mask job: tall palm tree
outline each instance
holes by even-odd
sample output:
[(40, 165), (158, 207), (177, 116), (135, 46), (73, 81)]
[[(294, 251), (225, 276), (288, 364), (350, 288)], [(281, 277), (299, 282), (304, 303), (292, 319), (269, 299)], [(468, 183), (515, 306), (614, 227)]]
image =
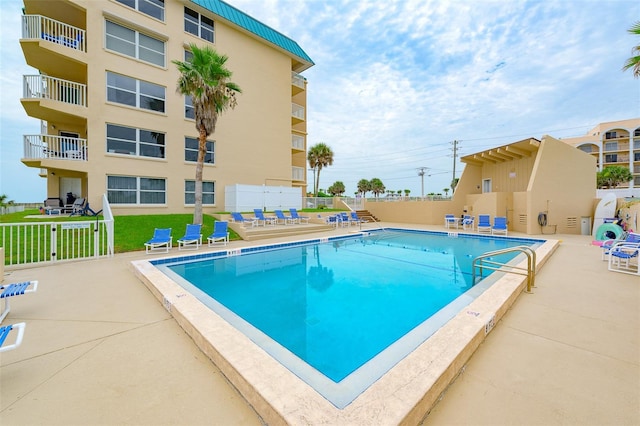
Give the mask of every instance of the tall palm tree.
[(236, 93), (241, 93), (240, 87), (230, 80), (233, 73), (224, 66), (229, 57), (220, 54), (208, 46), (200, 47), (191, 43), (190, 48), (193, 55), (189, 61), (172, 61), (177, 67), (180, 74), (177, 84), (177, 92), (192, 97), (195, 117), (195, 125), (199, 135), (198, 139), (199, 143), (195, 181), (195, 191), (194, 224), (202, 224), (202, 179), (207, 137), (214, 133), (219, 114), (229, 108), (233, 109), (237, 104)]
[(315, 182), (314, 194), (317, 198), (318, 193), (320, 172), (322, 168), (333, 164), (333, 158), (334, 154), (330, 147), (324, 143), (320, 142), (310, 148), (307, 157), (310, 167), (314, 170)]
[[(633, 74), (635, 78), (640, 78), (640, 45), (637, 45), (632, 48), (632, 57), (628, 59), (623, 67), (623, 72), (633, 67)], [(627, 31), (632, 34), (640, 36), (640, 21), (638, 21)]]

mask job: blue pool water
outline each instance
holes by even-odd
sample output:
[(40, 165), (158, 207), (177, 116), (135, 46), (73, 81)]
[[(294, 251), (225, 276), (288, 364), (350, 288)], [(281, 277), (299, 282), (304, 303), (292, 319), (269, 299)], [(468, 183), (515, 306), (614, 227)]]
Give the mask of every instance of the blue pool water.
[[(407, 347), (411, 351), (471, 300), (460, 297), (473, 288), (471, 266), (473, 258), (489, 251), (520, 245), (535, 245), (540, 240), (463, 236), (454, 238), (442, 233), (393, 230), (309, 244), (290, 244), (285, 247), (260, 249), (238, 256), (223, 256), (164, 265), (162, 269), (222, 316), (259, 344), (267, 342), (265, 349), (298, 375), (305, 376), (304, 367), (287, 365), (285, 359), (298, 358), (335, 384), (341, 382), (420, 325), (437, 316), (437, 321)], [(393, 365), (406, 354), (384, 363)], [(512, 254), (498, 259), (505, 262), (516, 256)], [(344, 404), (324, 395), (336, 405)], [(383, 372), (374, 372), (373, 377), (379, 377)], [(458, 307), (446, 310), (452, 303)], [(474, 298), (482, 290), (476, 289)]]

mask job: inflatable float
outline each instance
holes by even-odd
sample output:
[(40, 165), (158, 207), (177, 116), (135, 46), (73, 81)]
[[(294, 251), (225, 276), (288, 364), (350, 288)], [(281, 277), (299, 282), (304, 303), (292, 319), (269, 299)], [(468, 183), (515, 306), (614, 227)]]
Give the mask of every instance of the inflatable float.
[(602, 241), (612, 239), (620, 239), (624, 231), (622, 227), (614, 223), (604, 223), (598, 227), (595, 233), (594, 237), (596, 241)]

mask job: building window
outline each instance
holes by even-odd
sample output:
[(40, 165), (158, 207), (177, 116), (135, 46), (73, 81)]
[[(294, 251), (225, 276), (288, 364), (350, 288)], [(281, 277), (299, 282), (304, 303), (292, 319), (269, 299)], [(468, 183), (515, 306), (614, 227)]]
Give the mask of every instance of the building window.
[(640, 128), (636, 129), (635, 129), (634, 133), (634, 137), (640, 136)]
[[(202, 205), (215, 205), (215, 183), (211, 181), (203, 181), (202, 198)], [(195, 181), (191, 180), (187, 180), (185, 183), (185, 205), (191, 205), (195, 204)]]
[(604, 150), (607, 151), (617, 151), (618, 149), (618, 143), (616, 142), (607, 142), (606, 141)]
[(482, 192), (484, 193), (488, 193), (492, 192), (492, 180), (490, 179), (483, 179), (482, 182)]
[(185, 95), (185, 118), (191, 119), (195, 119), (195, 110), (193, 105), (192, 98), (190, 95)]
[(162, 41), (109, 21), (106, 21), (106, 48), (113, 51), (141, 60), (160, 66), (165, 66), (165, 43)]
[(113, 153), (158, 158), (165, 158), (165, 134), (153, 131), (111, 124), (107, 124), (107, 151)]
[(640, 161), (640, 152), (634, 152), (634, 161)]
[(107, 100), (113, 102), (131, 106), (138, 108), (161, 112), (165, 112), (165, 87), (111, 72), (107, 72)]
[(586, 153), (590, 153), (593, 152), (593, 148), (592, 145), (583, 145), (579, 147), (580, 150)]
[(605, 139), (613, 139), (617, 138), (617, 132), (615, 131), (605, 132)]
[(617, 161), (617, 154), (606, 154), (605, 157), (605, 163), (616, 163)]
[(164, 0), (115, 0), (122, 4), (130, 7), (159, 20), (164, 21), (164, 10), (165, 12)]
[(108, 201), (112, 204), (166, 204), (166, 180), (159, 178), (149, 178), (129, 176), (107, 176), (107, 189)]
[(202, 15), (186, 7), (184, 9), (184, 28), (186, 32), (193, 34), (203, 39), (213, 43), (214, 41), (214, 24), (213, 20)]
[[(197, 162), (199, 141), (195, 138), (185, 137), (185, 161), (192, 162)], [(214, 164), (215, 160), (214, 152), (215, 142), (211, 141), (206, 141), (206, 152), (204, 162), (206, 164)]]

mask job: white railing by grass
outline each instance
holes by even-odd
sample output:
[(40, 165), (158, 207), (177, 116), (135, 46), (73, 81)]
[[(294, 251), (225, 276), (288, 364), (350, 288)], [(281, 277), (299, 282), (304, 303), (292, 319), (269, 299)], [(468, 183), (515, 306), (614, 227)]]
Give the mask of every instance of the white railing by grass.
[(48, 99), (80, 106), (87, 107), (87, 102), (86, 85), (66, 80), (44, 75), (23, 75), (23, 98), (37, 98)]
[(314, 209), (321, 208), (326, 208), (333, 209), (333, 197), (303, 197), (303, 208), (310, 208)]
[(29, 159), (66, 159), (80, 161), (87, 161), (87, 139), (42, 134), (40, 135), (24, 135), (24, 158)]
[(105, 195), (103, 197), (103, 219), (88, 219), (83, 221), (6, 223), (0, 224), (0, 246), (4, 248), (4, 262), (5, 266), (33, 264), (104, 257), (111, 257), (114, 253), (114, 219)]
[(27, 39), (46, 40), (73, 49), (86, 52), (86, 41), (85, 30), (69, 25), (41, 15), (23, 15), (22, 38)]
[(305, 120), (305, 110), (303, 106), (293, 103), (292, 104), (292, 116), (297, 118), (301, 120)]

